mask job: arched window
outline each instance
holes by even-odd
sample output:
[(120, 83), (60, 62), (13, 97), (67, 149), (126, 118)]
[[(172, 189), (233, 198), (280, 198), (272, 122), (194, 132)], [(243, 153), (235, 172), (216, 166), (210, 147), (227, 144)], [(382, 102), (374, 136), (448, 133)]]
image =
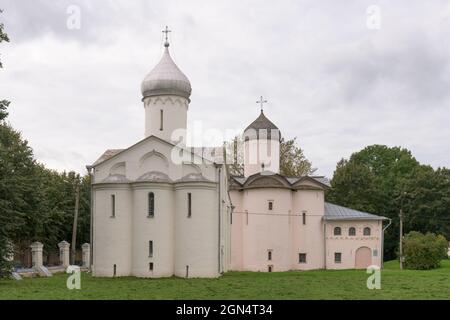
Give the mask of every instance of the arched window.
[(334, 230), (334, 235), (336, 236), (340, 236), (341, 234), (341, 228), (339, 227), (335, 227)]
[(354, 227), (350, 227), (348, 232), (349, 236), (355, 236), (356, 234), (356, 229)]
[(148, 217), (154, 217), (154, 205), (155, 201), (154, 194), (155, 193), (152, 192), (148, 193)]
[(371, 229), (369, 227), (365, 227), (363, 230), (363, 235), (366, 236), (370, 236), (371, 234)]

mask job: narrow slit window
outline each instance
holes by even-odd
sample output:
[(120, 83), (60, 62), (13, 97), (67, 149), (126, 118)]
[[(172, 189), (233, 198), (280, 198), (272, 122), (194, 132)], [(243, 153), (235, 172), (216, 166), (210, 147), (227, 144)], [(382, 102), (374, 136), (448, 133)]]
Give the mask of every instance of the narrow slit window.
[(189, 219), (192, 215), (192, 195), (191, 193), (187, 193), (187, 204), (188, 208), (187, 216)]
[(273, 201), (269, 201), (268, 204), (268, 210), (271, 211), (273, 210)]
[(305, 225), (306, 225), (306, 212), (302, 212), (302, 224)]
[(271, 261), (272, 259), (272, 250), (268, 250), (268, 260)]
[(153, 192), (150, 192), (148, 195), (148, 217), (154, 217), (154, 213), (155, 197)]
[(117, 268), (115, 263), (113, 266), (113, 276), (115, 277), (117, 273)]
[(153, 257), (153, 241), (149, 241), (149, 257)]
[(163, 111), (161, 108), (160, 113), (160, 131), (164, 130), (163, 129)]
[(149, 271), (153, 271), (154, 269), (154, 264), (155, 263), (151, 262), (149, 264)]
[(115, 205), (116, 207), (115, 195), (111, 195), (111, 217), (114, 218), (116, 213), (116, 210)]

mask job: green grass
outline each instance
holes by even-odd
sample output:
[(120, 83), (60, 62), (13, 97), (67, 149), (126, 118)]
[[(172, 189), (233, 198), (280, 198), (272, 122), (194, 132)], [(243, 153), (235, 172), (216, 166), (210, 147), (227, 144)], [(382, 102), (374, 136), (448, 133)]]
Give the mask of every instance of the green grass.
[(187, 279), (175, 278), (153, 279), (143, 279), (131, 277), (115, 278), (93, 278), (87, 273), (82, 273), (81, 290), (67, 290), (66, 285), (67, 274), (57, 274), (51, 278), (39, 278), (25, 279), (21, 281), (9, 280), (0, 280), (0, 299), (391, 299), (450, 299), (450, 260), (444, 260), (440, 269), (423, 271), (407, 270), (399, 271), (398, 262), (394, 261), (387, 262), (382, 273), (381, 290), (370, 290), (365, 286), (368, 275), (364, 270), (344, 270), (340, 271), (328, 270), (281, 272), (267, 273), (231, 272), (218, 279)]

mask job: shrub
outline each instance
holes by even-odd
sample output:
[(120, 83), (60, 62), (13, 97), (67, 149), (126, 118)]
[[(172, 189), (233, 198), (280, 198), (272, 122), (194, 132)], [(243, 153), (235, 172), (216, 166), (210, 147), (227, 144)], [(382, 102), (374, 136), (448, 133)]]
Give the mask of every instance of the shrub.
[(441, 235), (436, 235), (432, 233), (423, 234), (419, 232), (413, 231), (404, 236), (404, 247), (405, 267), (408, 269), (415, 269), (420, 270), (431, 269), (439, 267), (441, 260), (447, 258), (447, 240)]

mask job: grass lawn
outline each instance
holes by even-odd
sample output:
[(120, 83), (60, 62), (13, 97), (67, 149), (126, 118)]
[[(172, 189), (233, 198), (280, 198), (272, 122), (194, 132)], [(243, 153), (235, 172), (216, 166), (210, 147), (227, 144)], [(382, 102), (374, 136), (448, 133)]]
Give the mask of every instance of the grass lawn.
[(29, 278), (21, 281), (9, 280), (0, 280), (0, 299), (391, 299), (450, 299), (450, 260), (445, 260), (439, 269), (424, 271), (400, 270), (396, 261), (387, 262), (381, 274), (381, 290), (370, 290), (365, 286), (368, 275), (364, 270), (345, 270), (339, 271), (327, 270), (263, 273), (241, 272), (231, 272), (218, 279), (187, 279), (175, 278), (153, 279), (143, 279), (131, 277), (115, 278), (94, 278), (83, 272), (81, 282), (81, 290), (67, 290), (66, 285), (67, 274), (57, 274), (51, 278)]

